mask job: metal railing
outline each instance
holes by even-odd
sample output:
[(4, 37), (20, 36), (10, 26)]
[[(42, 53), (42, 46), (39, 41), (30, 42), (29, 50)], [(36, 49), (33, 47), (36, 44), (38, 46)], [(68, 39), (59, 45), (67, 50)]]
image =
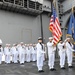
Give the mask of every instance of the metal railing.
[(29, 8), (37, 10), (40, 10), (41, 12), (42, 8), (42, 4), (40, 4), (40, 3), (35, 1), (34, 3), (34, 1), (26, 0), (0, 0), (0, 2), (8, 3), (9, 4), (10, 3), (16, 5), (18, 5), (25, 8)]

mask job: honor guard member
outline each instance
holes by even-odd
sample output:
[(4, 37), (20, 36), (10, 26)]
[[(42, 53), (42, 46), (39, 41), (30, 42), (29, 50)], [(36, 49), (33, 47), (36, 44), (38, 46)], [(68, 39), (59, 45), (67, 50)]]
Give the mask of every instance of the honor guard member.
[(6, 47), (4, 49), (5, 61), (5, 63), (8, 63), (6, 64), (10, 63), (10, 51), (9, 44), (6, 44)]
[(26, 62), (27, 50), (26, 51), (27, 44), (25, 44), (25, 62)]
[(74, 50), (73, 49), (73, 45), (70, 40), (70, 38), (65, 39), (67, 40), (66, 45), (66, 49), (67, 59), (68, 67), (70, 68), (74, 67), (72, 65), (72, 53)]
[(44, 57), (43, 56), (45, 52), (44, 51), (44, 44), (42, 42), (42, 38), (40, 36), (38, 39), (38, 44), (36, 45), (37, 51), (37, 62), (38, 72), (44, 72), (42, 68), (43, 68), (43, 59)]
[(32, 52), (33, 48), (32, 44), (29, 45), (30, 53), (30, 61), (32, 61)]
[(25, 56), (25, 52), (24, 47), (25, 49), (23, 42), (21, 42), (18, 47), (19, 59), (20, 64), (24, 64)]
[(56, 47), (54, 46), (53, 37), (49, 37), (49, 42), (47, 43), (48, 53), (48, 59), (49, 57), (48, 64), (49, 68), (52, 72), (53, 71), (57, 69), (54, 69), (54, 67), (55, 55)]
[(2, 61), (3, 49), (2, 44), (2, 40), (0, 38), (0, 63), (1, 65)]
[(31, 53), (30, 48), (28, 43), (26, 50), (27, 50), (27, 62), (30, 62), (31, 60)]
[(61, 69), (65, 69), (64, 64), (65, 66), (65, 55), (66, 49), (65, 42), (61, 42), (63, 41), (61, 39), (60, 41), (57, 46), (58, 46), (60, 59), (60, 67)]
[(13, 47), (11, 48), (12, 56), (12, 62), (17, 63), (18, 63), (18, 53), (16, 44), (13, 44)]
[(36, 61), (36, 49), (35, 44), (33, 44), (32, 55), (32, 61)]

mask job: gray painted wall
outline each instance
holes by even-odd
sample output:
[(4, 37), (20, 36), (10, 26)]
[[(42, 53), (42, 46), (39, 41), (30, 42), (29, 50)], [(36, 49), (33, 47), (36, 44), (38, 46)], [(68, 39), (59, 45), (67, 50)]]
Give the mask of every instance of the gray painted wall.
[[(40, 35), (41, 37), (41, 28), (40, 23), (41, 25), (40, 20), (40, 16), (34, 17), (32, 16), (19, 14), (6, 11), (0, 10), (0, 38), (2, 39), (3, 43), (4, 46), (6, 43), (14, 44), (13, 43), (19, 42), (18, 43), (22, 41), (26, 43), (37, 43), (37, 39)], [(43, 27), (44, 37), (46, 38), (45, 40), (47, 43), (48, 40), (49, 35), (50, 37), (50, 33), (48, 29), (49, 25), (49, 19), (51, 18), (46, 15), (48, 14), (43, 14)]]

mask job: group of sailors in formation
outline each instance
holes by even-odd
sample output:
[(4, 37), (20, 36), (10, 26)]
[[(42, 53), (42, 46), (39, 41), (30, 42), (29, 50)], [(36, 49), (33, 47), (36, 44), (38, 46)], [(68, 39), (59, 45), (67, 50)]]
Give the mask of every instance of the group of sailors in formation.
[(4, 50), (0, 44), (0, 65), (2, 62), (3, 61), (8, 64), (12, 62), (11, 61), (15, 63), (18, 63), (19, 60), (20, 64), (24, 64), (24, 62), (36, 61), (36, 55), (37, 57), (36, 53), (37, 55), (36, 49), (36, 45), (35, 44), (31, 45), (33, 44), (25, 44), (25, 46), (23, 42), (19, 43), (21, 44), (13, 44), (12, 48), (11, 46), (10, 48), (10, 44), (6, 44), (6, 47), (5, 45)]
[(68, 38), (64, 41), (60, 40), (58, 44), (57, 44), (57, 48), (56, 48), (56, 45), (54, 43), (53, 37), (49, 37), (49, 41), (45, 46), (42, 42), (42, 38), (40, 36), (38, 39), (38, 43), (36, 44), (25, 44), (22, 42), (19, 44), (13, 44), (12, 48), (10, 45), (11, 44), (6, 44), (6, 45), (3, 49), (2, 45), (2, 41), (0, 39), (0, 65), (2, 62), (3, 61), (8, 64), (12, 62), (11, 61), (14, 63), (18, 63), (19, 60), (20, 64), (24, 64), (25, 62), (36, 61), (37, 63), (38, 72), (44, 72), (43, 69), (43, 63), (46, 57), (47, 57), (47, 52), (48, 54), (48, 62), (49, 70), (53, 71), (57, 69), (54, 68), (55, 56), (55, 54), (56, 50), (58, 48), (58, 52), (60, 59), (60, 64), (59, 64), (61, 69), (65, 69), (65, 58), (67, 55), (67, 59), (68, 67), (70, 68), (74, 67), (72, 65), (72, 52), (74, 51), (73, 47), (74, 48), (73, 44), (71, 43), (70, 38)]

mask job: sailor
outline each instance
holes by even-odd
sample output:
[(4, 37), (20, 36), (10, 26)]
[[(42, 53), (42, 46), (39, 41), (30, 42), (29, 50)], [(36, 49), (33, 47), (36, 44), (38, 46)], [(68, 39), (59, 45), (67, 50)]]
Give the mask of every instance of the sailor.
[(67, 41), (66, 44), (66, 49), (67, 59), (68, 67), (70, 68), (74, 67), (72, 65), (72, 54), (74, 50), (73, 48), (73, 44), (71, 43), (70, 38), (67, 38), (66, 41)]
[(9, 44), (6, 44), (6, 47), (4, 49), (5, 61), (5, 63), (8, 63), (6, 64), (10, 63), (11, 58), (10, 55), (10, 48)]
[(38, 39), (38, 42), (36, 46), (37, 50), (37, 62), (38, 72), (44, 72), (43, 69), (43, 57), (44, 59), (43, 54), (45, 53), (44, 50), (44, 44), (42, 42), (42, 38), (40, 36)]
[(25, 47), (23, 42), (21, 42), (18, 47), (19, 59), (20, 64), (24, 64), (25, 58)]
[(26, 47), (27, 49), (27, 44), (23, 45), (25, 46), (25, 61), (26, 63), (27, 52)]
[(29, 44), (30, 54), (30, 61), (32, 61), (32, 58), (33, 48), (32, 44)]
[(26, 48), (27, 52), (27, 58), (26, 58), (28, 63), (29, 62), (31, 61), (31, 51), (29, 50), (31, 50), (29, 46), (29, 43)]
[(33, 44), (32, 51), (32, 61), (36, 61), (36, 49), (35, 44)]
[(2, 44), (2, 40), (0, 38), (0, 65), (2, 62), (3, 50)]
[(54, 67), (55, 56), (56, 46), (54, 44), (53, 37), (49, 37), (49, 42), (47, 43), (48, 53), (48, 59), (49, 57), (48, 63), (49, 69), (52, 71), (56, 70)]
[(57, 46), (58, 46), (60, 59), (60, 67), (61, 69), (65, 69), (64, 64), (65, 66), (65, 58), (66, 48), (65, 43), (67, 42), (62, 42), (62, 40), (60, 40)]
[(12, 56), (12, 60), (14, 63), (18, 63), (18, 53), (16, 44), (13, 44), (13, 47), (11, 48)]

